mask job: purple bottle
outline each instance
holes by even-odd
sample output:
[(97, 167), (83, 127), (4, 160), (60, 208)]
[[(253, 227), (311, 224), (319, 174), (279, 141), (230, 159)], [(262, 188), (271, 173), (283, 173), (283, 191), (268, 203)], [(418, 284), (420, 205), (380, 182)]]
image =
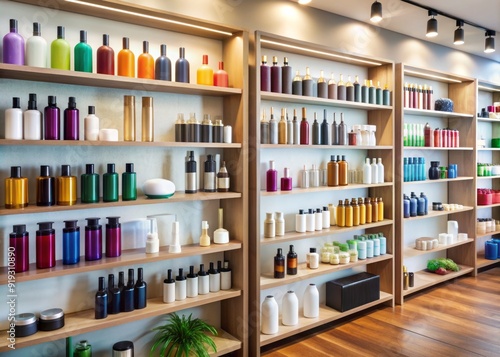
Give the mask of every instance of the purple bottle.
[(13, 232), (9, 236), (9, 259), (13, 253), (14, 254), (15, 260), (15, 272), (18, 273), (23, 272), (29, 270), (29, 234), (26, 230), (26, 225), (22, 224), (23, 225), (13, 225)]
[(64, 110), (64, 140), (79, 140), (79, 111), (76, 107), (75, 97), (69, 97), (68, 108)]
[(24, 39), (18, 32), (18, 22), (14, 19), (10, 19), (10, 32), (4, 36), (3, 41), (3, 63), (22, 65), (26, 64), (25, 63), (25, 44)]
[(267, 64), (267, 56), (263, 55), (260, 67), (261, 90), (262, 91), (271, 91), (271, 77), (270, 68)]
[(100, 260), (102, 257), (102, 227), (99, 223), (99, 218), (86, 218), (87, 222), (87, 226), (85, 228), (85, 260), (87, 261)]
[(44, 110), (44, 118), (45, 134), (44, 136), (45, 140), (60, 140), (60, 110), (57, 106), (56, 100), (56, 96), (48, 96), (48, 106)]
[(119, 217), (107, 217), (108, 221), (106, 225), (106, 257), (117, 257), (121, 255), (121, 225), (119, 222)]
[(275, 168), (275, 164), (274, 160), (270, 160), (270, 167), (268, 171), (266, 173), (266, 191), (269, 192), (273, 192), (277, 191), (277, 171)]

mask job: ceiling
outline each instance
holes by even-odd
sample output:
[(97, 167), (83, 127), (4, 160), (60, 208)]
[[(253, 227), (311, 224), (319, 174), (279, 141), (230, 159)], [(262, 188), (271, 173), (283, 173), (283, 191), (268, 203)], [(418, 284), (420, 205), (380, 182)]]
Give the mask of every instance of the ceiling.
[[(399, 0), (379, 0), (383, 7), (383, 20), (375, 25), (392, 31), (480, 56), (500, 62), (500, 0), (413, 0), (414, 2), (436, 10), (495, 31), (497, 35), (495, 39), (496, 52), (488, 54), (484, 53), (485, 31), (466, 24), (463, 28), (465, 32), (465, 43), (459, 46), (453, 45), (453, 36), (456, 25), (455, 20), (441, 16), (437, 16), (438, 24), (438, 36), (430, 39), (425, 36), (426, 23), (429, 18), (426, 10), (403, 2)], [(369, 21), (371, 4), (376, 0), (340, 0), (313, 0), (306, 6), (309, 6), (364, 22), (374, 24)]]

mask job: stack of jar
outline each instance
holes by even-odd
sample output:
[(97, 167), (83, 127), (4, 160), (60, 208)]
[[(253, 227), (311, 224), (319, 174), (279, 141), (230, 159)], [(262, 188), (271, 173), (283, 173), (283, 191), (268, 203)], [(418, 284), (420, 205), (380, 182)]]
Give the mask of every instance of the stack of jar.
[(459, 135), (459, 131), (455, 129), (445, 128), (441, 129), (437, 128), (433, 130), (427, 122), (425, 125), (416, 123), (404, 123), (403, 144), (406, 147), (459, 147), (460, 140)]
[(423, 216), (428, 214), (428, 200), (425, 194), (422, 191), (419, 197), (412, 191), (410, 197), (404, 194), (403, 197), (403, 208), (404, 218), (414, 217), (419, 216)]
[(477, 191), (477, 204), (480, 205), (489, 205), (493, 204), (500, 203), (500, 190), (496, 190), (487, 188), (478, 188)]
[(489, 233), (500, 230), (500, 221), (496, 220), (492, 218), (478, 218), (477, 221), (476, 226), (476, 230), (477, 234), (484, 234)]
[(330, 243), (325, 243), (321, 250), (321, 261), (322, 263), (335, 265), (358, 261), (358, 259), (362, 260), (387, 254), (387, 240), (383, 233), (374, 234), (356, 235), (351, 240), (347, 240), (346, 243), (341, 243), (337, 241)]
[(500, 175), (500, 165), (498, 164), (481, 163), (477, 163), (477, 176), (481, 177), (494, 176)]

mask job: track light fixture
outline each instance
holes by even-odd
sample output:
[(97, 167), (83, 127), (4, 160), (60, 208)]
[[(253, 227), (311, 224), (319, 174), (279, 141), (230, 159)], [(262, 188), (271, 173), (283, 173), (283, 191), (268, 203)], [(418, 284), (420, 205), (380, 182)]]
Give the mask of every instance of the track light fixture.
[(454, 33), (454, 42), (452, 42), (456, 45), (460, 45), (464, 44), (464, 37), (465, 39), (464, 33), (464, 29), (462, 28), (464, 25), (464, 21), (460, 20), (457, 20), (456, 23), (457, 28)]
[(428, 15), (432, 18), (428, 20), (427, 24), (427, 28), (426, 37), (436, 37), (438, 34), (438, 23), (434, 16), (438, 15), (436, 11), (432, 10), (428, 10)]
[(495, 39), (491, 36), (495, 36), (496, 35), (495, 31), (487, 30), (485, 34), (486, 37), (485, 42), (485, 47), (484, 52), (487, 53), (491, 53), (495, 52)]
[(377, 23), (381, 21), (382, 19), (382, 5), (380, 2), (376, 1), (371, 5), (371, 14), (370, 21)]

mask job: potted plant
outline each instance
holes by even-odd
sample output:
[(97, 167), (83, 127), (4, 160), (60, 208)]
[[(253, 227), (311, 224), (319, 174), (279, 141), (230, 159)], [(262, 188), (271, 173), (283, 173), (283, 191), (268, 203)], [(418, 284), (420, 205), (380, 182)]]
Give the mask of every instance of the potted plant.
[(153, 331), (157, 331), (154, 337), (154, 342), (150, 352), (150, 357), (158, 348), (160, 351), (160, 356), (169, 357), (169, 356), (182, 357), (188, 357), (192, 351), (194, 356), (201, 357), (209, 356), (208, 349), (210, 348), (217, 353), (217, 348), (212, 338), (206, 333), (210, 333), (215, 336), (217, 335), (217, 329), (198, 318), (192, 319), (192, 313), (186, 319), (185, 315), (180, 316), (174, 312), (168, 315), (166, 324), (153, 328)]

